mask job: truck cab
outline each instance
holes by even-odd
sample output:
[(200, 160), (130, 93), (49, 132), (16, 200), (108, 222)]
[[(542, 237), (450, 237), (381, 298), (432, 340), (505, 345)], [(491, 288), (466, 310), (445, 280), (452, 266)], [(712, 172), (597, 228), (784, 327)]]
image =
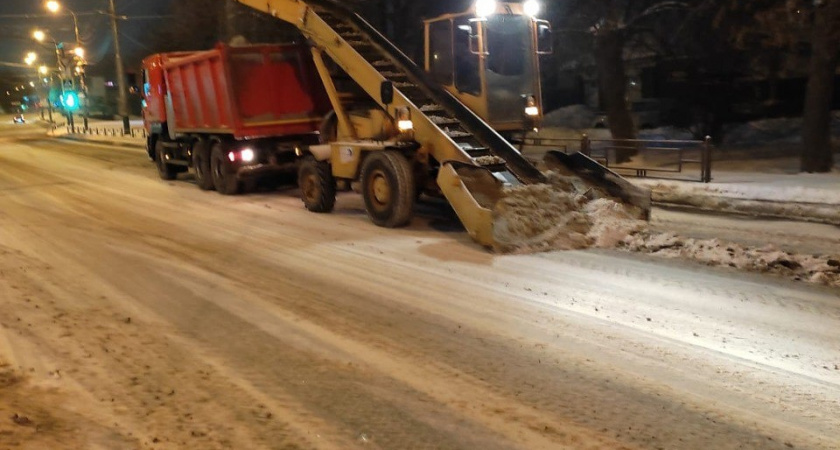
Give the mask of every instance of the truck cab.
[(424, 22), (425, 34), (425, 69), (433, 79), (444, 87), (495, 129), (502, 132), (519, 131), (537, 126), (543, 115), (540, 75), (540, 55), (552, 53), (552, 34), (550, 24), (536, 17), (539, 12), (539, 4), (534, 0), (523, 3), (504, 3), (493, 0), (478, 0), (470, 9), (461, 13), (444, 15)]

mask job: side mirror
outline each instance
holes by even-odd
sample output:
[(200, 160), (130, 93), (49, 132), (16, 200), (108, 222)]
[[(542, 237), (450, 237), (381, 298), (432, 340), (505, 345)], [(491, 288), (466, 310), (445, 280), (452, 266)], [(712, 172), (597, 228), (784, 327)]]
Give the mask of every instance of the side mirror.
[(548, 55), (553, 53), (553, 35), (550, 23), (546, 21), (540, 20), (536, 21), (537, 41), (537, 53), (541, 55)]
[(389, 105), (393, 103), (394, 97), (394, 87), (392, 81), (383, 81), (381, 85), (380, 90), (381, 101), (383, 105)]
[(486, 48), (482, 48), (482, 37), (480, 23), (486, 22), (486, 19), (471, 19), (469, 22), (469, 49), (472, 54), (479, 55), (487, 55)]

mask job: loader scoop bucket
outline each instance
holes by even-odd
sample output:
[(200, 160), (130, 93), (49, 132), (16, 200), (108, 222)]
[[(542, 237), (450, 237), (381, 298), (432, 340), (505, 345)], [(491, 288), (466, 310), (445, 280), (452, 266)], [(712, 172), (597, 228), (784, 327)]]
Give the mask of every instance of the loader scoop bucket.
[(494, 244), (493, 233), (493, 209), (496, 203), (503, 195), (501, 182), (487, 169), (470, 164), (455, 161), (451, 161), (442, 165), (438, 173), (437, 182), (442, 191), (472, 238), (481, 245), (491, 248)]

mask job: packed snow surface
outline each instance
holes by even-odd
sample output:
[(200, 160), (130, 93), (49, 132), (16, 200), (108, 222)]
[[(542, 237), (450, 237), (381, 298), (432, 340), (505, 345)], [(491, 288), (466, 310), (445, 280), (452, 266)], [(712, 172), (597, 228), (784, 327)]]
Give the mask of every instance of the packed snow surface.
[(688, 259), (715, 266), (724, 266), (751, 271), (777, 274), (798, 280), (831, 286), (840, 287), (840, 256), (793, 254), (769, 245), (758, 249), (713, 239), (701, 240), (684, 238), (676, 235), (651, 232), (639, 209), (623, 203), (582, 179), (546, 171), (548, 183), (519, 186), (506, 190), (505, 195), (494, 207), (496, 250), (505, 253), (526, 253), (555, 250), (569, 250), (591, 248), (612, 248), (670, 258)]

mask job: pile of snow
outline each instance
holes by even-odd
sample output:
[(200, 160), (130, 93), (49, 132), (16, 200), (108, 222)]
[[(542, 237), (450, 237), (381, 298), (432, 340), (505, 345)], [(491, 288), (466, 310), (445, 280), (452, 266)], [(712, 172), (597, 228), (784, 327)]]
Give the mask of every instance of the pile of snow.
[(821, 256), (795, 254), (783, 251), (772, 245), (759, 248), (751, 248), (732, 243), (723, 242), (717, 239), (688, 239), (672, 234), (641, 232), (625, 238), (622, 243), (624, 249), (669, 258), (689, 259), (713, 266), (722, 266), (763, 273), (772, 273), (799, 280), (836, 287), (840, 287), (840, 258)]
[[(772, 144), (796, 144), (801, 142), (801, 134), (803, 119), (799, 117), (793, 118), (781, 118), (763, 119), (736, 125), (726, 131), (721, 142), (726, 146), (752, 146)], [(831, 133), (833, 137), (840, 138), (840, 111), (832, 111)]]
[(545, 173), (548, 183), (518, 186), (505, 190), (502, 199), (497, 202), (494, 209), (494, 237), (497, 251), (504, 253), (530, 253), (555, 250), (573, 250), (591, 248), (612, 248), (664, 257), (688, 259), (716, 266), (725, 266), (750, 271), (776, 274), (803, 281), (831, 286), (840, 287), (840, 257), (792, 254), (771, 246), (752, 248), (716, 240), (696, 240), (671, 234), (651, 233), (638, 208), (624, 203), (607, 195), (603, 190), (577, 177), (550, 171)]
[[(695, 140), (693, 133), (686, 129), (669, 126), (661, 127), (647, 129), (642, 129), (638, 131), (639, 139), (646, 140)], [(654, 148), (658, 146), (671, 147), (675, 146), (671, 143), (667, 143), (659, 144), (650, 142), (649, 147)]]
[(594, 247), (609, 248), (617, 246), (626, 236), (644, 229), (646, 225), (639, 209), (616, 201), (597, 188), (576, 177), (547, 172), (548, 183), (518, 186), (505, 191), (505, 195), (496, 205), (494, 211), (494, 236), (497, 251), (508, 253), (525, 253), (554, 250), (568, 250)]
[(545, 114), (542, 124), (543, 127), (557, 127), (575, 129), (586, 129), (592, 127), (596, 119), (596, 113), (590, 107), (583, 105), (573, 105), (557, 109)]

